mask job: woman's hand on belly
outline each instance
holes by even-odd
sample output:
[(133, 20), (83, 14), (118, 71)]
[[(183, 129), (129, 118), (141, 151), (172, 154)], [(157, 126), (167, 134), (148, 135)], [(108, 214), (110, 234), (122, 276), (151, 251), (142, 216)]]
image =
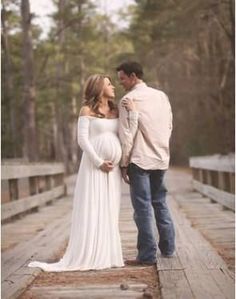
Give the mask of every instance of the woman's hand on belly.
[(105, 160), (101, 166), (99, 167), (102, 171), (107, 172), (107, 173), (111, 171), (114, 167), (113, 163), (110, 161)]

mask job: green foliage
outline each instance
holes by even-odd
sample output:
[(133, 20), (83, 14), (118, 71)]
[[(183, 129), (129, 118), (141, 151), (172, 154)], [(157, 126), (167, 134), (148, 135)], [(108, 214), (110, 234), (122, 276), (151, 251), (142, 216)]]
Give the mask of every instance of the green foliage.
[(234, 151), (234, 93), (233, 89), (234, 75), (233, 66), (234, 62), (233, 39), (234, 10), (231, 1), (190, 1), (186, 0), (174, 1), (170, 0), (164, 1), (141, 0), (137, 2), (128, 33), (134, 44), (134, 50), (140, 62), (145, 66), (146, 80), (154, 86), (158, 86), (169, 94), (174, 113), (174, 130), (171, 145), (173, 162), (186, 162), (189, 156)]
[[(120, 12), (120, 18), (130, 21), (129, 28), (121, 30), (113, 23), (112, 16), (97, 12), (95, 1), (85, 0), (64, 1), (65, 5), (61, 11), (59, 5), (62, 1), (54, 1), (58, 11), (52, 16), (53, 25), (47, 39), (41, 40), (41, 28), (32, 25), (32, 38), (34, 50), (34, 67), (36, 87), (36, 112), (37, 130), (41, 159), (55, 159), (55, 144), (53, 144), (56, 111), (58, 130), (62, 131), (64, 137), (61, 144), (65, 149), (69, 161), (72, 156), (73, 138), (72, 133), (81, 105), (84, 80), (92, 73), (108, 73), (116, 86), (117, 100), (125, 93), (117, 83), (115, 69), (118, 64), (126, 60), (137, 60), (143, 64), (147, 83), (152, 86), (163, 89), (169, 95), (174, 114), (174, 130), (171, 142), (172, 158), (173, 163), (186, 163), (189, 156), (219, 152), (232, 151), (234, 146), (234, 24), (234, 10), (230, 0), (222, 1), (199, 0), (195, 1), (183, 0), (136, 0), (136, 4)], [(7, 29), (8, 49), (2, 48), (2, 157), (22, 156), (23, 123), (24, 111), (22, 111), (23, 104), (22, 41), (20, 7), (20, 1), (4, 0), (2, 7), (2, 18)], [(10, 59), (10, 73), (6, 63), (8, 55)], [(11, 88), (9, 88), (9, 76), (11, 80)]]

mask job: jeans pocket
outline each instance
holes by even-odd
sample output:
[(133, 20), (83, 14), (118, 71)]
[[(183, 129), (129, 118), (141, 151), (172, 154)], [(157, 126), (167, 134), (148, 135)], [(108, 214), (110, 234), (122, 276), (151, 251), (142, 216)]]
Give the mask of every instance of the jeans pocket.
[(141, 168), (137, 165), (133, 163), (131, 163), (130, 166), (130, 170), (133, 171), (134, 170), (135, 171), (139, 171), (140, 172), (145, 170)]
[(132, 162), (129, 166), (128, 171), (128, 175), (131, 175), (132, 177), (132, 174), (141, 175), (147, 175), (148, 173), (148, 171), (144, 169), (143, 169), (137, 165), (133, 163)]

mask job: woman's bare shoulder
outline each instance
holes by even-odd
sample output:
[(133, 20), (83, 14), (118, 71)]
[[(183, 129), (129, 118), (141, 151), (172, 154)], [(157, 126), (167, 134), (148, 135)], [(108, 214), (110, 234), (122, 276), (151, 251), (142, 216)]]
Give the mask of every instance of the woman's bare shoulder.
[(91, 108), (88, 106), (82, 106), (80, 110), (79, 116), (92, 116), (93, 113), (92, 112)]

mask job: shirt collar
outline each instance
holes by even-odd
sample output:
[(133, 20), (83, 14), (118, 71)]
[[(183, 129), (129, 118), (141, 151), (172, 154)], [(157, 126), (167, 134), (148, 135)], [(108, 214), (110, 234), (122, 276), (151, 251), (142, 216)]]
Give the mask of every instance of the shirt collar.
[(145, 87), (148, 85), (144, 82), (139, 82), (141, 83), (137, 83), (130, 91), (132, 91), (136, 89), (143, 88), (141, 87)]

